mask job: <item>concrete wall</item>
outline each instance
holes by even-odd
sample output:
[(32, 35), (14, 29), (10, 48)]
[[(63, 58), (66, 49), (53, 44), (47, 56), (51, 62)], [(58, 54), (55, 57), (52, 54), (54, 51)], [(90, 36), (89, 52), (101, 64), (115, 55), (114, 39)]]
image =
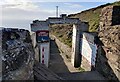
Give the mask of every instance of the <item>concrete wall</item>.
[(68, 17), (63, 18), (51, 17), (47, 19), (47, 22), (50, 24), (65, 24), (63, 23), (70, 24), (77, 24), (81, 22), (78, 18), (66, 18)]
[(80, 48), (79, 50), (80, 46), (80, 31), (79, 24), (74, 25), (76, 24), (73, 25), (73, 30), (72, 43), (72, 50), (71, 63), (72, 63), (74, 67), (80, 67)]
[(89, 24), (86, 22), (81, 22), (81, 24), (79, 26), (81, 32), (88, 32), (89, 30)]
[(33, 46), (35, 53), (35, 61), (36, 59), (39, 63), (40, 59), (40, 58), (39, 55), (40, 57), (39, 53), (39, 49), (38, 45), (36, 41), (36, 33), (35, 32), (31, 32), (31, 38)]
[(40, 21), (36, 20), (32, 22), (34, 23), (31, 24), (31, 31), (35, 32), (41, 30), (49, 30), (49, 26), (47, 22), (45, 21)]
[(33, 47), (36, 47), (37, 44), (36, 39), (36, 33), (35, 32), (31, 32), (31, 36)]

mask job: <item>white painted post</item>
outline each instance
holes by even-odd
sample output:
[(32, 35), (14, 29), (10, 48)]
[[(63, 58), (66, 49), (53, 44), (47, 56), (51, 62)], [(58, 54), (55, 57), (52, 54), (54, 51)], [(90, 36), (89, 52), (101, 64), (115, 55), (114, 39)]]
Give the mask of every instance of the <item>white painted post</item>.
[(80, 36), (79, 25), (75, 24), (73, 26), (73, 30), (72, 43), (72, 50), (71, 63), (72, 63), (74, 67), (80, 67), (80, 48), (79, 41), (80, 43), (79, 39), (80, 41)]
[(39, 59), (39, 62), (46, 65), (48, 67), (49, 62), (50, 48), (49, 33), (49, 25), (47, 21), (42, 21), (37, 20), (33, 21), (33, 23), (31, 25), (31, 31), (35, 32), (36, 36), (34, 36), (35, 41), (36, 39), (36, 44), (38, 45), (39, 58), (37, 58), (38, 56), (36, 56), (36, 57), (37, 61)]
[(40, 53), (40, 63), (41, 63), (48, 67), (49, 62), (49, 58), (50, 52), (49, 54), (50, 50), (50, 42), (45, 42), (47, 43), (39, 43), (39, 47), (40, 51), (39, 49)]

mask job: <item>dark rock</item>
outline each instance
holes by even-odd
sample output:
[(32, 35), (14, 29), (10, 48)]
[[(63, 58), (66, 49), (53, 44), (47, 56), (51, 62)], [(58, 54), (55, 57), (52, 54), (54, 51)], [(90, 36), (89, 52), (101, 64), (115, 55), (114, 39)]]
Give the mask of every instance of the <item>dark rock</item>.
[(10, 28), (6, 28), (2, 29), (2, 79), (5, 80), (25, 80), (34, 79), (30, 77), (33, 77), (33, 70), (32, 70), (34, 62), (34, 53), (32, 45), (30, 36), (29, 31), (22, 29), (15, 29)]

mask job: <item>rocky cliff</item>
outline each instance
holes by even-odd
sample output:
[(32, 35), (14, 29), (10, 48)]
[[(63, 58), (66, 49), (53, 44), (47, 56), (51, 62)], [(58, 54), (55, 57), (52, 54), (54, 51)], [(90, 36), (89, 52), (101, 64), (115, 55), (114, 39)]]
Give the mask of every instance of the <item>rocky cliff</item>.
[(117, 80), (119, 79), (120, 81), (120, 6), (108, 6), (104, 8), (103, 8), (101, 12), (100, 19), (99, 31), (99, 35), (97, 36), (99, 36), (101, 41), (103, 45), (99, 46), (98, 51), (98, 56), (97, 63), (98, 61), (96, 68), (97, 66), (97, 70), (103, 74), (106, 78), (113, 80)]
[(33, 71), (34, 57), (34, 53), (31, 40), (30, 36), (29, 31), (22, 29), (17, 29), (5, 28), (1, 30), (2, 34), (2, 79), (5, 80), (28, 80), (33, 79)]

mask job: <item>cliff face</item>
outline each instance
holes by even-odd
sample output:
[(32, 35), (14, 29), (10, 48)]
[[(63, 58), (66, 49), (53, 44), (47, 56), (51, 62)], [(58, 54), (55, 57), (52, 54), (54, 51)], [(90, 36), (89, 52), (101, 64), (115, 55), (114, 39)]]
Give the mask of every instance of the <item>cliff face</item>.
[(34, 57), (34, 53), (31, 40), (30, 36), (29, 31), (21, 29), (17, 29), (5, 28), (7, 29), (2, 29), (2, 79), (5, 80), (26, 80), (33, 79), (33, 71)]
[(115, 79), (113, 80), (119, 79), (120, 81), (120, 6), (108, 6), (104, 8), (103, 7), (100, 17), (100, 22), (99, 35), (98, 35), (103, 44), (103, 47), (102, 45), (100, 49), (99, 47), (98, 61), (100, 65), (98, 66), (97, 66), (99, 70), (100, 71), (109, 79)]

